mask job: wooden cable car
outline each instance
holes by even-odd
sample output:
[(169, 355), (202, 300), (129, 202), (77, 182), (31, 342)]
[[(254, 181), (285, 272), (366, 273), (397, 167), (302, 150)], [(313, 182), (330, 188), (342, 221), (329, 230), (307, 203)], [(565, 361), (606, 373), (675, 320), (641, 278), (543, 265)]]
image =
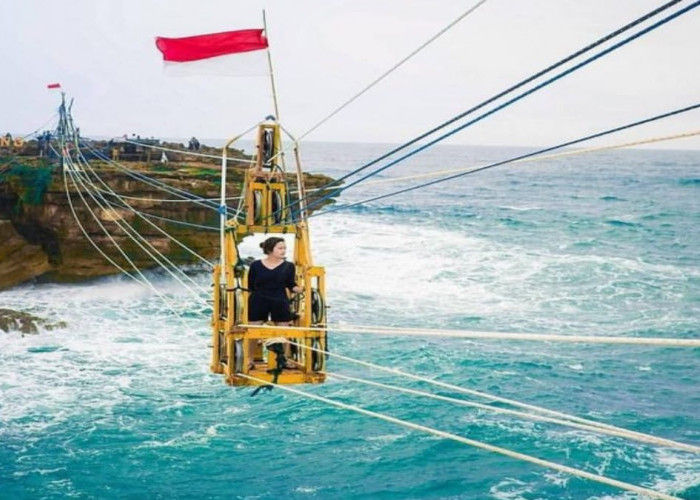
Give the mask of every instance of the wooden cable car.
[[(325, 380), (325, 354), (327, 343), (325, 292), (325, 269), (313, 264), (307, 220), (303, 201), (305, 194), (299, 156), (295, 153), (299, 204), (291, 207), (283, 161), (280, 125), (272, 118), (258, 126), (256, 163), (246, 172), (243, 196), (245, 201), (242, 217), (227, 218), (225, 205), (226, 150), (235, 139), (230, 140), (224, 148), (224, 158), (222, 166), (222, 213), (221, 258), (213, 273), (214, 280), (212, 330), (213, 344), (211, 366), (212, 372), (224, 374), (226, 382), (231, 385), (256, 385), (261, 384), (239, 375), (243, 374), (263, 380), (280, 384), (321, 383)], [(296, 269), (296, 282), (303, 290), (292, 303), (294, 319), (290, 327), (266, 327), (248, 324), (248, 267), (242, 260), (237, 247), (244, 237), (260, 233), (295, 234), (293, 261)], [(301, 214), (296, 218), (292, 212)], [(288, 340), (300, 345), (289, 344)]]

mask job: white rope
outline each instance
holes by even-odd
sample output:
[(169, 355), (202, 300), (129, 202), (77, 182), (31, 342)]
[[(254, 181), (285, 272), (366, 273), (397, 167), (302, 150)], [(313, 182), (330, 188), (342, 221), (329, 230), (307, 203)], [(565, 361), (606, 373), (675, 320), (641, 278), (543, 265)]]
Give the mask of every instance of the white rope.
[[(22, 136), (21, 137), (26, 140), (26, 139), (35, 135), (38, 135), (38, 132), (45, 128), (48, 124), (55, 121), (58, 116), (58, 112), (56, 112), (39, 127), (32, 132), (26, 134)], [(51, 128), (56, 128), (52, 126)]]
[[(122, 198), (137, 201), (142, 201), (164, 203), (191, 203), (195, 201), (220, 201), (220, 198), (200, 198), (197, 200), (179, 198), (181, 199), (175, 199), (153, 198), (129, 196), (128, 195), (120, 194), (119, 197)], [(229, 201), (238, 201), (244, 198), (244, 196), (235, 196), (233, 197), (227, 197), (226, 200)]]
[(291, 341), (289, 341), (290, 344), (315, 351), (330, 356), (350, 362), (401, 376), (422, 382), (446, 388), (453, 391), (491, 400), (517, 407), (549, 415), (592, 426), (643, 436), (643, 434), (614, 426), (572, 415), (521, 402), (487, 393), (465, 388), (450, 384), (400, 371), (398, 369), (386, 367), (334, 353)]
[[(161, 267), (185, 288), (185, 289), (198, 298), (200, 298), (198, 293), (185, 283), (166, 266), (150, 251), (139, 240), (143, 241), (158, 255), (180, 272), (197, 287), (200, 288), (200, 293), (208, 293), (208, 290), (201, 287), (171, 262), (149, 242), (135, 231), (127, 224), (122, 224), (116, 216), (113, 221), (121, 230)], [(79, 175), (74, 175), (70, 168), (68, 171), (74, 183), (76, 179), (91, 198), (95, 204), (103, 210), (108, 210), (99, 202)], [(78, 191), (86, 206), (96, 220), (100, 220), (92, 211), (82, 196), (79, 187)], [(69, 155), (65, 155), (63, 160), (69, 162), (71, 168), (76, 167)], [(102, 197), (109, 207), (110, 210), (114, 211), (109, 202)], [(100, 227), (108, 234), (106, 229), (100, 222)], [(109, 236), (113, 243), (117, 243)], [(133, 236), (134, 233), (138, 239)]]
[[(64, 185), (72, 214), (82, 233), (96, 250), (109, 262), (129, 277), (141, 285), (152, 290), (163, 302), (166, 306), (175, 316), (180, 321), (183, 328), (187, 328), (181, 316), (173, 306), (145, 276), (115, 241), (90, 208), (76, 184), (71, 172), (64, 167), (63, 172)], [(83, 203), (89, 212), (125, 259), (134, 269), (141, 279), (138, 278), (125, 270), (106, 254), (92, 239), (80, 221), (75, 210), (67, 183), (67, 178), (66, 171), (70, 175), (72, 180)]]
[[(208, 293), (208, 291), (199, 285), (182, 271), (163, 254), (159, 251), (145, 238), (127, 224), (122, 224), (119, 220), (120, 216), (109, 202), (102, 197), (101, 198), (107, 205), (102, 205), (90, 191), (84, 180), (78, 175), (76, 177), (80, 183), (98, 207), (107, 212), (110, 211), (116, 215), (112, 221), (123, 231), (125, 235), (135, 243), (157, 264), (167, 272), (186, 289), (191, 293), (198, 297), (198, 293), (185, 283), (169, 268), (160, 261), (159, 257), (178, 271), (189, 281), (196, 287), (199, 288), (201, 293)], [(141, 242), (145, 243), (153, 252), (144, 246)]]
[(459, 16), (421, 45), (373, 81), (363, 89), (345, 102), (340, 106), (301, 135), (297, 140), (300, 141), (314, 131), (368, 91), (412, 58), (452, 28), (457, 24), (484, 4), (488, 0), (481, 0)]
[[(124, 172), (131, 177), (147, 185), (179, 197), (184, 200), (203, 206), (211, 210), (217, 210), (217, 207), (203, 202), (201, 197), (189, 198), (170, 186), (163, 182), (152, 179), (142, 173), (127, 167), (110, 159), (104, 159), (105, 162)], [(88, 145), (88, 150), (98, 154), (101, 153)], [(191, 193), (187, 192), (187, 194), (191, 196)]]
[(560, 342), (579, 343), (636, 345), (651, 345), (669, 347), (700, 347), (700, 339), (665, 338), (651, 337), (634, 337), (579, 335), (546, 334), (499, 332), (467, 331), (444, 330), (436, 329), (400, 328), (369, 326), (339, 326), (333, 330), (339, 332), (366, 334), (414, 336), (429, 337), (428, 336), (473, 339), (531, 341)]
[[(635, 485), (560, 464), (485, 443), (429, 427), (410, 422), (387, 415), (306, 392), (284, 385), (272, 384), (281, 390), (319, 401), (339, 408), (355, 412), (402, 426), (468, 445), (512, 458), (538, 465), (572, 475), (650, 497), (667, 500), (679, 500), (678, 498), (667, 494), (648, 489)], [(239, 376), (264, 385), (271, 384), (268, 381), (240, 373)]]
[[(654, 345), (668, 347), (700, 347), (700, 339), (665, 338), (651, 337), (635, 337), (551, 334), (522, 333), (455, 330), (425, 329), (364, 325), (351, 325), (333, 324), (326, 327), (336, 333), (419, 336), (424, 337), (447, 337), (471, 339), (533, 341), (609, 344), (640, 345)], [(256, 328), (268, 328), (284, 330), (325, 331), (327, 328), (307, 327), (252, 325), (239, 325), (243, 327)]]
[[(145, 283), (124, 269), (112, 259), (95, 243), (89, 235), (78, 217), (73, 204), (67, 182), (66, 170), (64, 167), (63, 174), (64, 186), (71, 211), (75, 221), (86, 238), (97, 251), (109, 262), (116, 268), (126, 275), (133, 279), (140, 284), (145, 285)], [(115, 246), (119, 247), (108, 232), (104, 228), (99, 220), (95, 219), (102, 228)], [(83, 198), (83, 202), (87, 207), (87, 205)], [(133, 263), (129, 262), (137, 270)], [(75, 181), (71, 178), (75, 186)], [(125, 255), (125, 259), (130, 260)], [(88, 210), (92, 213), (88, 206)]]
[(322, 372), (329, 376), (360, 383), (405, 393), (485, 410), (490, 412), (506, 414), (537, 421), (547, 422), (597, 433), (605, 434), (651, 444), (668, 447), (700, 454), (700, 447), (658, 437), (621, 428), (614, 430), (591, 425), (575, 423), (568, 420), (549, 417), (492, 406), (426, 392), (349, 376), (337, 373)]
[[(506, 163), (510, 165), (548, 160), (564, 157), (618, 149), (667, 141), (700, 135), (700, 131), (692, 131), (668, 136), (658, 137), (637, 141), (605, 146), (589, 148), (547, 155), (538, 156), (513, 161)], [(464, 172), (468, 172), (472, 170), (483, 168), (483, 165), (478, 167), (466, 167), (436, 171), (423, 174), (394, 178), (381, 179), (363, 182), (366, 185), (372, 185), (428, 178)]]
[[(213, 264), (183, 243), (152, 222), (126, 202), (122, 200), (123, 206), (122, 208), (126, 208), (138, 216), (156, 230), (198, 259), (213, 268)], [(99, 175), (91, 166), (87, 160), (81, 154), (84, 163), (87, 168), (93, 175), (105, 188), (104, 190), (95, 185), (94, 183), (86, 179), (94, 190), (101, 193), (103, 192), (121, 200), (121, 196), (112, 189)], [(107, 200), (101, 196), (102, 199), (112, 207), (114, 206)]]
[[(319, 121), (295, 140), (293, 144), (298, 144), (299, 142), (321, 126), (384, 79), (441, 36), (473, 12), (488, 0), (481, 0), (458, 17), (405, 57), (389, 69), (352, 97), (346, 101), (324, 118)], [(270, 159), (273, 160), (279, 156), (283, 156), (287, 152), (295, 146), (288, 146), (277, 153)]]

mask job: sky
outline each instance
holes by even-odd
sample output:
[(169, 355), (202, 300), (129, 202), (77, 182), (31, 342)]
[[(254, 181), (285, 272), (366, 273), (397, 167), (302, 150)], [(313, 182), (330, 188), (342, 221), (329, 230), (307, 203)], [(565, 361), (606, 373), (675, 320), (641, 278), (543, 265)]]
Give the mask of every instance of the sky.
[[(0, 45), (3, 49), (0, 84), (0, 132), (27, 133), (39, 129), (55, 113), (61, 95), (45, 86), (56, 81), (74, 102), (73, 116), (85, 137), (136, 135), (166, 138), (226, 138), (240, 134), (274, 111), (268, 77), (170, 77), (164, 72), (161, 54), (155, 49), (155, 36), (177, 37), (231, 30), (262, 27), (262, 9), (265, 9), (283, 126), (298, 137), (475, 4), (477, 0), (60, 0), (24, 0), (4, 3), (0, 9)], [(402, 143), (466, 110), (662, 4), (662, 0), (489, 0), (336, 116), (305, 138), (311, 141)], [(451, 137), (446, 144), (547, 146), (700, 102), (700, 8), (695, 9), (645, 36)], [(609, 144), (700, 130), (700, 110), (599, 142)], [(654, 146), (677, 149), (700, 149), (699, 137)]]

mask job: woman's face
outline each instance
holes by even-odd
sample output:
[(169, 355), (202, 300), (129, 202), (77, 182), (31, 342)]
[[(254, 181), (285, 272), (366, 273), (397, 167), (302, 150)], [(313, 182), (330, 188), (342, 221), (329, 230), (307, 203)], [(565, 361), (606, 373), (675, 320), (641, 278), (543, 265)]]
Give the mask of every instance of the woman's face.
[(286, 255), (286, 242), (282, 241), (276, 244), (273, 248), (272, 253), (271, 251), (271, 256), (278, 259), (284, 259)]

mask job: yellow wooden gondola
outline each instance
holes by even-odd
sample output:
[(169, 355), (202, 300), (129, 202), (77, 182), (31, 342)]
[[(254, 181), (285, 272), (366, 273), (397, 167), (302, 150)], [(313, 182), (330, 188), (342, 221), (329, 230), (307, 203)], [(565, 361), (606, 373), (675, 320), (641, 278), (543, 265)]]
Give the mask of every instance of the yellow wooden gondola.
[[(254, 379), (281, 384), (322, 383), (325, 379), (325, 352), (327, 342), (324, 268), (313, 264), (307, 220), (303, 201), (305, 194), (299, 157), (295, 154), (297, 175), (298, 202), (292, 207), (282, 160), (281, 126), (273, 119), (269, 119), (258, 126), (256, 162), (246, 171), (243, 196), (245, 201), (241, 212), (229, 220), (222, 209), (221, 258), (213, 273), (212, 361), (211, 371), (224, 374), (226, 383), (237, 386), (262, 384)], [(248, 267), (242, 260), (237, 247), (244, 237), (261, 233), (294, 234), (294, 262), (296, 270), (296, 283), (304, 289), (292, 302), (294, 320), (291, 328), (248, 324)], [(222, 166), (222, 201), (225, 197), (226, 148), (236, 139), (231, 139), (224, 148), (224, 162)]]

